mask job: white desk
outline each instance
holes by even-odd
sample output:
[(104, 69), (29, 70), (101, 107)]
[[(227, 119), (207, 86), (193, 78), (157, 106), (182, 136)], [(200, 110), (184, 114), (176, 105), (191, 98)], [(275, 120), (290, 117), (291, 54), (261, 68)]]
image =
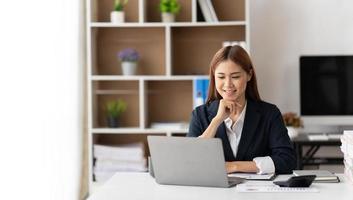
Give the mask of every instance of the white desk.
[[(195, 199), (206, 200), (210, 199), (215, 200), (307, 200), (353, 200), (353, 185), (346, 181), (344, 177), (340, 174), (341, 183), (313, 183), (313, 186), (319, 189), (319, 193), (241, 193), (236, 191), (235, 187), (229, 188), (197, 187), (183, 186), (161, 185), (157, 184), (153, 178), (147, 173), (117, 173), (93, 194), (87, 200), (126, 200), (130, 199), (153, 200), (174, 200)], [(288, 178), (281, 175), (276, 180)]]

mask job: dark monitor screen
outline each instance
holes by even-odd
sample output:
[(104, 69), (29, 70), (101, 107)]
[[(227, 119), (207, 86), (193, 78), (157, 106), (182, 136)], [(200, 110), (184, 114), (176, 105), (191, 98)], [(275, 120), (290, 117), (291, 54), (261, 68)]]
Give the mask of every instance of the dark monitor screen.
[(353, 115), (353, 56), (300, 56), (300, 99), (301, 115), (323, 116), (336, 115)]

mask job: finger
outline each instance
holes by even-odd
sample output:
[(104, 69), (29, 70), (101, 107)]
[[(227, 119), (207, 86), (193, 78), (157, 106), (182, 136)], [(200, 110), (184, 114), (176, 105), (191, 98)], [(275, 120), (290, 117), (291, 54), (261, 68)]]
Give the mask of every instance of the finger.
[(240, 107), (244, 106), (242, 104), (236, 101), (237, 102), (234, 102), (236, 106)]
[(232, 112), (232, 108), (229, 104), (226, 106), (227, 114), (230, 114)]
[(236, 108), (234, 102), (232, 105), (233, 110), (232, 114), (235, 115), (236, 113)]
[(229, 114), (231, 114), (233, 110), (231, 109), (233, 109), (231, 105), (231, 104), (228, 105), (229, 109)]

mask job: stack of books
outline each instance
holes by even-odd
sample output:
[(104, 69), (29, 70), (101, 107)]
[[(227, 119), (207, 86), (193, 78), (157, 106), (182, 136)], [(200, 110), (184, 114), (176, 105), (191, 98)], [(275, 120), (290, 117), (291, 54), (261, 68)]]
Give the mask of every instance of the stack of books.
[(353, 130), (349, 130), (351, 131), (344, 131), (343, 135), (341, 137), (341, 143), (342, 141), (341, 150), (344, 155), (344, 163), (345, 167), (344, 170), (344, 174), (347, 180), (349, 180), (352, 184), (353, 182)]
[(93, 170), (95, 181), (99, 182), (103, 182), (107, 180), (114, 175), (114, 173), (121, 171), (126, 171), (143, 172), (147, 171), (146, 163), (146, 159), (144, 155), (144, 148), (143, 143), (136, 143), (132, 144), (119, 146), (108, 146), (95, 144), (93, 150), (95, 161)]

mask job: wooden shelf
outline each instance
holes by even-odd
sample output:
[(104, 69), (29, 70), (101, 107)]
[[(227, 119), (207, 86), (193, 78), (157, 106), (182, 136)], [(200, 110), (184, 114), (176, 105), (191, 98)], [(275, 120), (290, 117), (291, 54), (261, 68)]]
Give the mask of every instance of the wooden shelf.
[(245, 19), (245, 15), (246, 7), (245, 9), (246, 4), (246, 0), (213, 0), (212, 3), (219, 21), (244, 21)]
[[(160, 0), (129, 0), (125, 8), (125, 23), (115, 24), (110, 22), (110, 13), (113, 9), (113, 0), (87, 0), (87, 80), (88, 124), (87, 128), (89, 136), (89, 184), (91, 193), (95, 184), (93, 174), (94, 161), (93, 148), (94, 144), (113, 145), (141, 142), (145, 145), (145, 155), (148, 156), (147, 135), (179, 136), (184, 137), (188, 131), (187, 124), (189, 123), (193, 106), (194, 87), (196, 79), (208, 79), (209, 64), (216, 51), (221, 48), (225, 41), (245, 41), (249, 47), (249, 37), (248, 0), (212, 0), (219, 22), (201, 22), (197, 20), (197, 0), (178, 0), (182, 7), (174, 23), (162, 23), (158, 6)], [(107, 128), (105, 107), (104, 106), (107, 101), (119, 98), (125, 100), (128, 104), (127, 111), (122, 114), (119, 128)], [(128, 76), (123, 76), (118, 56), (118, 52), (126, 48), (132, 48), (138, 51), (140, 57), (136, 75)], [(170, 125), (160, 124), (159, 128), (151, 128), (151, 123), (164, 123), (170, 123)], [(178, 122), (183, 122), (179, 127)]]
[[(145, 1), (146, 7), (146, 18), (145, 22), (161, 22), (161, 15), (159, 9), (159, 4), (160, 0), (147, 0)], [(179, 22), (191, 22), (192, 20), (192, 1), (190, 0), (178, 0), (181, 6), (180, 12), (176, 15), (176, 21)]]
[[(121, 127), (139, 127), (139, 81), (102, 81), (100, 82), (95, 82), (93, 86), (93, 90), (92, 92), (94, 105), (93, 103), (94, 128), (103, 127), (107, 127), (105, 106), (106, 102), (111, 100), (122, 99), (127, 102), (127, 108), (128, 112), (125, 112), (120, 116), (119, 123)], [(97, 91), (112, 91), (110, 90), (117, 91), (121, 92), (117, 94), (115, 93), (109, 94), (97, 94)]]
[(183, 22), (163, 23), (159, 22), (133, 23), (126, 23), (118, 24), (107, 22), (94, 22), (90, 23), (90, 27), (94, 28), (115, 27), (197, 27), (208, 26), (206, 27), (213, 26), (222, 26), (231, 25), (235, 26), (240, 25), (238, 26), (244, 25), (242, 26), (247, 25), (247, 21), (227, 21), (223, 22)]
[(164, 76), (152, 76), (154, 75), (148, 76), (123, 76), (105, 75), (94, 75), (96, 76), (92, 76), (91, 79), (93, 81), (107, 81), (112, 80), (110, 81), (117, 80), (140, 80), (144, 81), (151, 80), (167, 80), (165, 81), (172, 80), (193, 80), (197, 78), (200, 78), (205, 79), (209, 77), (208, 75), (200, 75), (196, 76), (188, 75), (182, 75)]
[(172, 57), (172, 75), (208, 75), (209, 64), (214, 54), (221, 48), (224, 41), (246, 41), (245, 26), (233, 26), (227, 25), (225, 26), (203, 27), (173, 27), (171, 31), (172, 45), (173, 50)]
[(141, 27), (123, 27), (119, 28), (95, 28), (94, 35), (96, 47), (92, 52), (95, 56), (97, 60), (94, 64), (94, 75), (122, 75), (120, 64), (118, 57), (118, 52), (126, 48), (132, 48), (139, 52), (140, 56), (137, 72), (138, 75), (166, 75), (165, 64), (166, 63), (165, 56), (165, 29), (158, 27), (149, 27), (145, 28)]
[[(91, 10), (91, 18), (92, 22), (110, 22), (110, 14), (114, 9), (114, 0), (90, 0), (92, 1)], [(124, 9), (126, 22), (138, 22), (139, 20), (139, 12), (138, 14), (139, 8), (139, 0), (129, 0)]]
[(146, 110), (147, 116), (146, 123), (146, 127), (150, 127), (152, 122), (189, 122), (193, 104), (192, 97), (192, 81), (178, 81), (172, 80), (170, 81), (147, 81), (146, 86), (147, 95), (146, 96), (147, 106)]

